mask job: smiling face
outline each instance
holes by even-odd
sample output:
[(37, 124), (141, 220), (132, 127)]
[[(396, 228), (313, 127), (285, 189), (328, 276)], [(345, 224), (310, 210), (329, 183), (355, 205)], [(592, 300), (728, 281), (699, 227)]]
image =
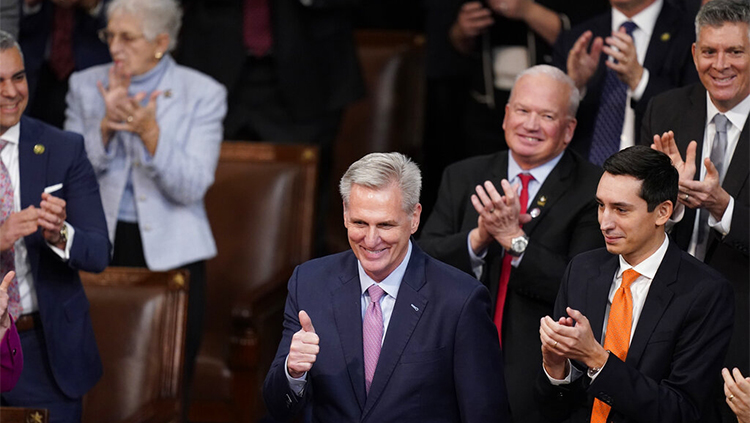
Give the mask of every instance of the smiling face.
[(562, 153), (572, 138), (576, 123), (575, 118), (568, 116), (570, 87), (544, 74), (530, 74), (522, 77), (517, 81), (505, 110), (503, 126), (507, 143), (515, 161), (524, 169), (531, 169), (547, 162)]
[(378, 282), (382, 281), (401, 264), (408, 250), (409, 238), (418, 229), (422, 205), (418, 204), (412, 213), (408, 213), (402, 209), (402, 195), (399, 187), (394, 184), (382, 189), (372, 189), (353, 183), (350, 194), (348, 206), (344, 203), (344, 224), (347, 229), (350, 246), (368, 276)]
[(693, 44), (693, 54), (694, 62), (702, 83), (707, 90), (715, 106), (722, 112), (726, 112), (734, 107), (750, 94), (750, 37), (748, 23), (726, 23), (719, 27), (705, 25), (701, 28), (697, 42)]
[(140, 75), (152, 69), (159, 61), (156, 57), (157, 53), (165, 53), (169, 44), (169, 35), (160, 33), (153, 41), (148, 41), (144, 36), (140, 18), (131, 14), (120, 12), (111, 16), (106, 30), (110, 37), (109, 48), (116, 70), (125, 74), (132, 76)]
[(635, 266), (655, 252), (661, 245), (665, 237), (664, 226), (672, 211), (671, 201), (667, 201), (655, 207), (653, 211), (649, 212), (647, 202), (640, 196), (642, 182), (634, 177), (625, 175), (615, 175), (605, 172), (600, 180), (596, 195), (598, 206), (598, 218), (608, 251), (613, 254), (620, 254), (630, 265)]
[(0, 52), (0, 135), (5, 133), (8, 129), (18, 123), (27, 105), (28, 99), (28, 88), (24, 64), (19, 51), (15, 48), (10, 48)]

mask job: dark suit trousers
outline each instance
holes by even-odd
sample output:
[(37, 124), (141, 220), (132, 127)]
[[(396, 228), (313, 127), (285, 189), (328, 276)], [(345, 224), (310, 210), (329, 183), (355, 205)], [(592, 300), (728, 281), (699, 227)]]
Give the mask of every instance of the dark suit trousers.
[(37, 320), (35, 329), (19, 333), (24, 357), (24, 367), (20, 378), (16, 386), (9, 392), (2, 394), (2, 405), (23, 407), (48, 408), (51, 423), (80, 423), (82, 414), (82, 398), (69, 398), (60, 390), (53, 376), (47, 352), (47, 348), (40, 322)]

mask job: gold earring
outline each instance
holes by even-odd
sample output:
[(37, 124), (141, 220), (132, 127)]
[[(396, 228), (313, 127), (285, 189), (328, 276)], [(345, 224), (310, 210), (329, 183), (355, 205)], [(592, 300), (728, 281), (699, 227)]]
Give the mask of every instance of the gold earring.
[(155, 53), (155, 57), (158, 61), (159, 60), (163, 57), (163, 53), (158, 51)]

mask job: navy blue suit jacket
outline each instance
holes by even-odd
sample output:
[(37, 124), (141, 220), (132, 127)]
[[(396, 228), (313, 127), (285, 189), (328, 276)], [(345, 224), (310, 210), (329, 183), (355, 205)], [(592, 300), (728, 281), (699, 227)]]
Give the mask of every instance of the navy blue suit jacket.
[[(624, 362), (611, 354), (606, 364), (593, 382), (586, 375), (586, 367), (580, 363), (574, 362), (585, 374), (569, 385), (552, 386), (541, 370), (538, 387), (545, 411), (551, 421), (567, 421), (573, 423), (589, 423), (594, 396), (612, 407), (608, 420), (616, 423), (637, 422), (714, 422), (717, 415), (709, 407), (715, 404), (708, 392), (719, 385), (722, 364), (732, 331), (734, 304), (731, 286), (723, 276), (680, 249), (675, 242), (671, 242), (652, 282)], [(611, 286), (620, 260), (602, 248), (576, 256), (571, 262), (563, 278), (557, 299), (553, 319), (566, 315), (566, 306), (580, 311), (587, 317), (595, 338), (600, 341)]]
[[(356, 257), (349, 251), (307, 262), (297, 267), (289, 282), (282, 341), (264, 385), (264, 398), (270, 413), (277, 419), (288, 419), (308, 401), (312, 403), (313, 420), (317, 422), (509, 422), (501, 358), (496, 330), (490, 317), (491, 305), (487, 289), (464, 273), (428, 256), (413, 243), (412, 255), (400, 288), (369, 394), (365, 392), (360, 284)], [(293, 334), (299, 330), (298, 310), (306, 310), (320, 339), (320, 352), (307, 378), (307, 385), (300, 399), (289, 389), (284, 367)]]
[[(47, 245), (40, 230), (25, 238), (29, 263), (32, 270), (48, 355), (53, 374), (61, 390), (70, 397), (79, 397), (95, 385), (103, 372), (88, 310), (89, 304), (78, 275), (78, 270), (100, 272), (109, 264), (110, 245), (96, 177), (86, 155), (83, 139), (79, 134), (65, 132), (31, 118), (22, 117), (19, 144), (20, 187), (22, 208), (40, 205), (43, 188), (62, 183), (64, 188), (52, 194), (66, 201), (67, 220), (75, 230), (69, 261), (63, 262)], [(40, 148), (35, 149), (36, 145), (44, 146), (44, 151), (39, 153)]]
[[(685, 13), (664, 1), (662, 9), (656, 21), (643, 64), (650, 74), (647, 86), (640, 100), (632, 103), (636, 115), (635, 136), (638, 137), (642, 118), (649, 100), (653, 96), (670, 89), (698, 82), (698, 78), (692, 58), (691, 49), (695, 36), (693, 23)], [(577, 114), (578, 122), (574, 137), (569, 147), (583, 156), (588, 157), (593, 135), (594, 123), (599, 106), (605, 80), (607, 55), (602, 52), (597, 70), (586, 86), (586, 95), (582, 100)], [(568, 53), (577, 39), (587, 30), (592, 30), (594, 37), (608, 37), (611, 33), (611, 11), (609, 11), (560, 34), (554, 47), (553, 64), (559, 68), (566, 70)]]

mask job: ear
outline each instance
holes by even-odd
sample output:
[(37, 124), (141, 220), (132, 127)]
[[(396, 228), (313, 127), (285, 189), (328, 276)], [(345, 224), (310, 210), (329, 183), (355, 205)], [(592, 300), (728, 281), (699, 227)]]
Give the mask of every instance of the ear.
[(655, 212), (656, 210), (657, 218), (655, 222), (657, 226), (664, 226), (671, 216), (674, 208), (672, 201), (667, 200), (657, 206)]
[(158, 51), (164, 54), (166, 54), (168, 50), (170, 42), (170, 36), (166, 33), (161, 33), (156, 36), (156, 37), (154, 41), (157, 47)]
[(696, 44), (695, 41), (692, 45), (691, 50), (694, 63), (697, 70), (698, 63), (697, 65), (696, 50)]
[(348, 228), (348, 213), (347, 206), (346, 202), (342, 202), (343, 207), (343, 211), (344, 227), (347, 228)]
[(419, 226), (422, 208), (421, 204), (417, 203), (411, 218), (411, 234), (413, 234), (418, 230)]
[(565, 132), (565, 145), (567, 146), (571, 141), (573, 137), (575, 129), (577, 125), (577, 119), (574, 117), (569, 117), (566, 125)]
[(505, 107), (505, 111), (502, 126), (502, 128), (505, 132), (506, 128), (506, 121), (509, 114), (510, 106), (509, 108), (509, 103), (506, 103)]

